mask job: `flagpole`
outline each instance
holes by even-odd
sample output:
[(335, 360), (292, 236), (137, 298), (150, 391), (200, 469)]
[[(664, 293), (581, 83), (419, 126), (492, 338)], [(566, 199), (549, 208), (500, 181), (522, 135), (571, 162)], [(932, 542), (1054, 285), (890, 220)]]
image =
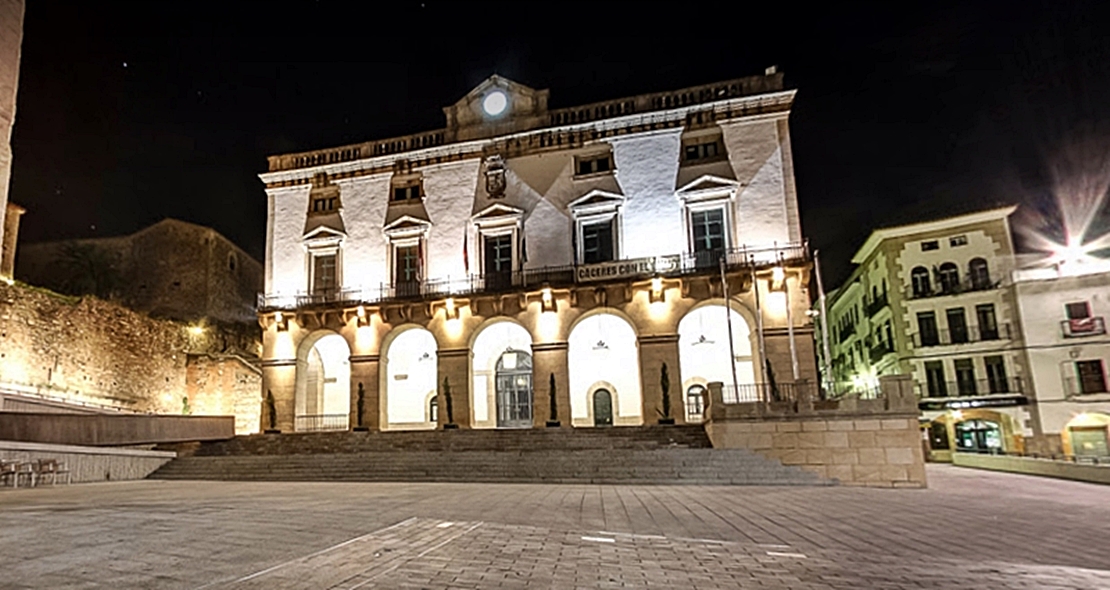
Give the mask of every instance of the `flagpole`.
[(830, 350), (828, 324), (828, 316), (826, 300), (826, 296), (823, 286), (822, 275), (819, 260), (819, 250), (815, 250), (813, 255), (819, 299), (819, 305), (821, 318), (822, 334), (822, 348), (824, 359), (823, 375), (826, 386), (826, 392), (832, 393), (831, 355)]
[[(765, 382), (769, 377), (767, 369), (768, 365), (765, 346), (763, 325), (763, 321), (758, 284), (758, 280), (756, 276), (754, 256), (750, 259), (752, 282), (754, 294), (756, 311), (757, 337), (757, 341), (759, 349), (761, 366), (760, 369)], [(760, 386), (759, 391), (760, 398), (764, 398), (764, 388)], [(758, 401), (766, 402), (765, 398)]]
[(738, 387), (738, 379), (736, 369), (736, 360), (734, 340), (731, 317), (731, 302), (726, 274), (725, 254), (720, 257), (720, 269), (722, 282), (723, 294), (725, 300), (726, 320), (726, 326), (728, 333), (728, 339), (730, 355), (730, 365), (735, 395), (738, 403), (740, 394)]

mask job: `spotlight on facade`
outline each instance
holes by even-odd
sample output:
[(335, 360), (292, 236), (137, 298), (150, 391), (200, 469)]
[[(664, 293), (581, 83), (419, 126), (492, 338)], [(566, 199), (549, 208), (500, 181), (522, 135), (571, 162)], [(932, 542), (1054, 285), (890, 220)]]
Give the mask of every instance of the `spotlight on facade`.
[(275, 312), (274, 319), (274, 323), (278, 331), (288, 331), (288, 317), (284, 314), (279, 311)]
[(187, 328), (187, 330), (191, 336), (199, 336), (203, 335), (205, 330), (203, 326), (199, 325), (192, 325)]
[(663, 285), (662, 278), (656, 275), (652, 280), (649, 296), (649, 303), (660, 303), (665, 301), (665, 292), (663, 289)]
[(953, 421), (960, 421), (963, 417), (963, 412), (958, 409), (951, 411), (951, 417)]
[(356, 323), (357, 327), (364, 327), (369, 325), (370, 321), (369, 315), (367, 311), (363, 305), (359, 305), (356, 309), (355, 315)]
[(779, 266), (775, 266), (772, 270), (771, 290), (777, 291), (781, 291), (785, 289), (785, 272), (783, 268)]
[(544, 287), (542, 291), (542, 312), (554, 312), (556, 309), (552, 291), (550, 287)]
[(445, 313), (446, 319), (451, 320), (457, 320), (459, 317), (459, 311), (455, 301), (453, 297), (448, 297), (445, 302)]

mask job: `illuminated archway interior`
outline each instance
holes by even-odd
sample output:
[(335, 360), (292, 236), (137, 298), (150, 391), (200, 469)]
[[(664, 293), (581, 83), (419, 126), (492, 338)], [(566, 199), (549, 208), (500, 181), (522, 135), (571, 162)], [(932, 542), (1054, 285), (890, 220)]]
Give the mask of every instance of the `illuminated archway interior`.
[(593, 401), (589, 395), (600, 389), (606, 390), (611, 396), (614, 425), (643, 424), (639, 357), (635, 331), (625, 320), (614, 314), (603, 313), (591, 316), (578, 323), (568, 337), (568, 354), (569, 388), (572, 420), (573, 426), (594, 426), (594, 419), (592, 415)]
[[(718, 381), (723, 383), (726, 400), (755, 401), (757, 393), (753, 385), (756, 381), (750, 329), (747, 322), (738, 312), (723, 305), (707, 305), (693, 310), (684, 317), (678, 326), (682, 389), (688, 411), (693, 405), (685, 397), (694, 385), (706, 385), (711, 382)], [(732, 369), (730, 363), (729, 324), (732, 331), (732, 347), (736, 372), (736, 382), (739, 386), (739, 392), (734, 392)]]
[(435, 417), (431, 410), (430, 403), (437, 391), (437, 344), (431, 332), (422, 328), (413, 328), (402, 332), (389, 344), (386, 356), (385, 379), (385, 393), (386, 419), (382, 429), (434, 429), (436, 425)]
[[(498, 428), (499, 400), (502, 406), (512, 398), (519, 401), (528, 395), (518, 388), (518, 382), (525, 381), (521, 368), (526, 361), (530, 375), (532, 347), (531, 336), (525, 328), (513, 322), (503, 321), (486, 326), (477, 336), (472, 347), (472, 373), (471, 404), (474, 428)], [(497, 376), (499, 365), (503, 376), (500, 401)], [(520, 383), (519, 386), (531, 389), (534, 379), (527, 379), (528, 383)], [(513, 387), (508, 387), (510, 373)], [(523, 412), (525, 408), (518, 408), (517, 415)]]
[(345, 339), (334, 332), (324, 332), (317, 336), (307, 338), (298, 356), (295, 401), (295, 431), (326, 430), (346, 430), (349, 424), (350, 400), (350, 350)]

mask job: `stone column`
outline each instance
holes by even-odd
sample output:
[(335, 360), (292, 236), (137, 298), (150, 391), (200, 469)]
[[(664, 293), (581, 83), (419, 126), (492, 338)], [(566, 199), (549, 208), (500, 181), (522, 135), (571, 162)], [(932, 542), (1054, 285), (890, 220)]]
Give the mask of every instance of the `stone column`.
[(684, 423), (685, 411), (683, 403), (682, 386), (678, 342), (680, 337), (676, 334), (642, 336), (639, 339), (640, 363), (642, 390), (642, 413), (645, 425), (658, 423), (663, 408), (662, 403), (661, 366), (666, 363), (670, 379), (670, 389), (669, 393), (671, 416), (679, 424)]
[(380, 376), (379, 378), (380, 362), (379, 355), (350, 356), (350, 429), (357, 428), (359, 424), (358, 407), (358, 393), (359, 383), (363, 385), (364, 398), (363, 402), (362, 427), (371, 431), (379, 431), (381, 427), (380, 420), (381, 413)]
[(261, 419), (260, 424), (263, 431), (270, 429), (270, 411), (267, 399), (267, 394), (272, 394), (277, 415), (276, 428), (282, 432), (294, 432), (295, 397), (296, 379), (296, 360), (290, 359), (262, 361), (262, 406), (260, 410)]
[(571, 421), (567, 341), (533, 345), (533, 425), (537, 428), (545, 428), (551, 417), (550, 410), (550, 375), (555, 374), (557, 417), (561, 427), (572, 427)]
[(452, 401), (454, 423), (461, 428), (471, 428), (470, 379), (469, 366), (470, 362), (470, 351), (467, 347), (456, 349), (441, 349), (437, 351), (438, 411), (438, 424), (441, 428), (448, 421), (448, 408), (443, 389), (444, 378), (448, 379)]

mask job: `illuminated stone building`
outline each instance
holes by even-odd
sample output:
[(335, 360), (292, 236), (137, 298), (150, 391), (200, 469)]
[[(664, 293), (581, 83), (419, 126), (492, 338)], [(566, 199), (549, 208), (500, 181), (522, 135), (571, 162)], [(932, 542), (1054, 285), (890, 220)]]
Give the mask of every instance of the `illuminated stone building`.
[(461, 428), (567, 427), (650, 424), (665, 418), (664, 389), (675, 421), (701, 420), (705, 387), (712, 380), (726, 383), (727, 397), (747, 400), (790, 397), (816, 378), (807, 286), (811, 268), (799, 222), (788, 122), (795, 91), (783, 89), (782, 74), (771, 68), (763, 75), (685, 89), (549, 110), (549, 94), (494, 75), (445, 110), (445, 129), (311, 152), (272, 156), (262, 178), (269, 199), (264, 293), (259, 319), (264, 329), (263, 389), (272, 400), (261, 407), (263, 419), (284, 432), (363, 427), (373, 430), (432, 429), (451, 420)]
[(875, 230), (851, 260), (857, 266), (848, 280), (828, 298), (831, 393), (869, 395), (877, 386), (880, 375), (912, 374), (918, 392), (923, 419), (928, 422), (930, 443), (935, 458), (944, 458), (955, 445), (967, 450), (1020, 450), (1025, 438), (1034, 434), (1028, 406), (1031, 397), (1010, 277), (1014, 264), (1014, 248), (1008, 219), (1016, 207), (1005, 207), (937, 220)]
[(20, 215), (23, 209), (7, 207), (12, 160), (11, 139), (14, 123), (23, 31), (23, 19), (25, 8), (24, 0), (0, 0), (0, 243), (8, 253), (0, 262), (0, 279), (10, 279), (12, 275), (10, 257), (14, 255), (15, 241), (15, 232), (14, 228), (18, 227), (18, 219), (12, 224), (5, 224), (5, 219), (8, 214)]

